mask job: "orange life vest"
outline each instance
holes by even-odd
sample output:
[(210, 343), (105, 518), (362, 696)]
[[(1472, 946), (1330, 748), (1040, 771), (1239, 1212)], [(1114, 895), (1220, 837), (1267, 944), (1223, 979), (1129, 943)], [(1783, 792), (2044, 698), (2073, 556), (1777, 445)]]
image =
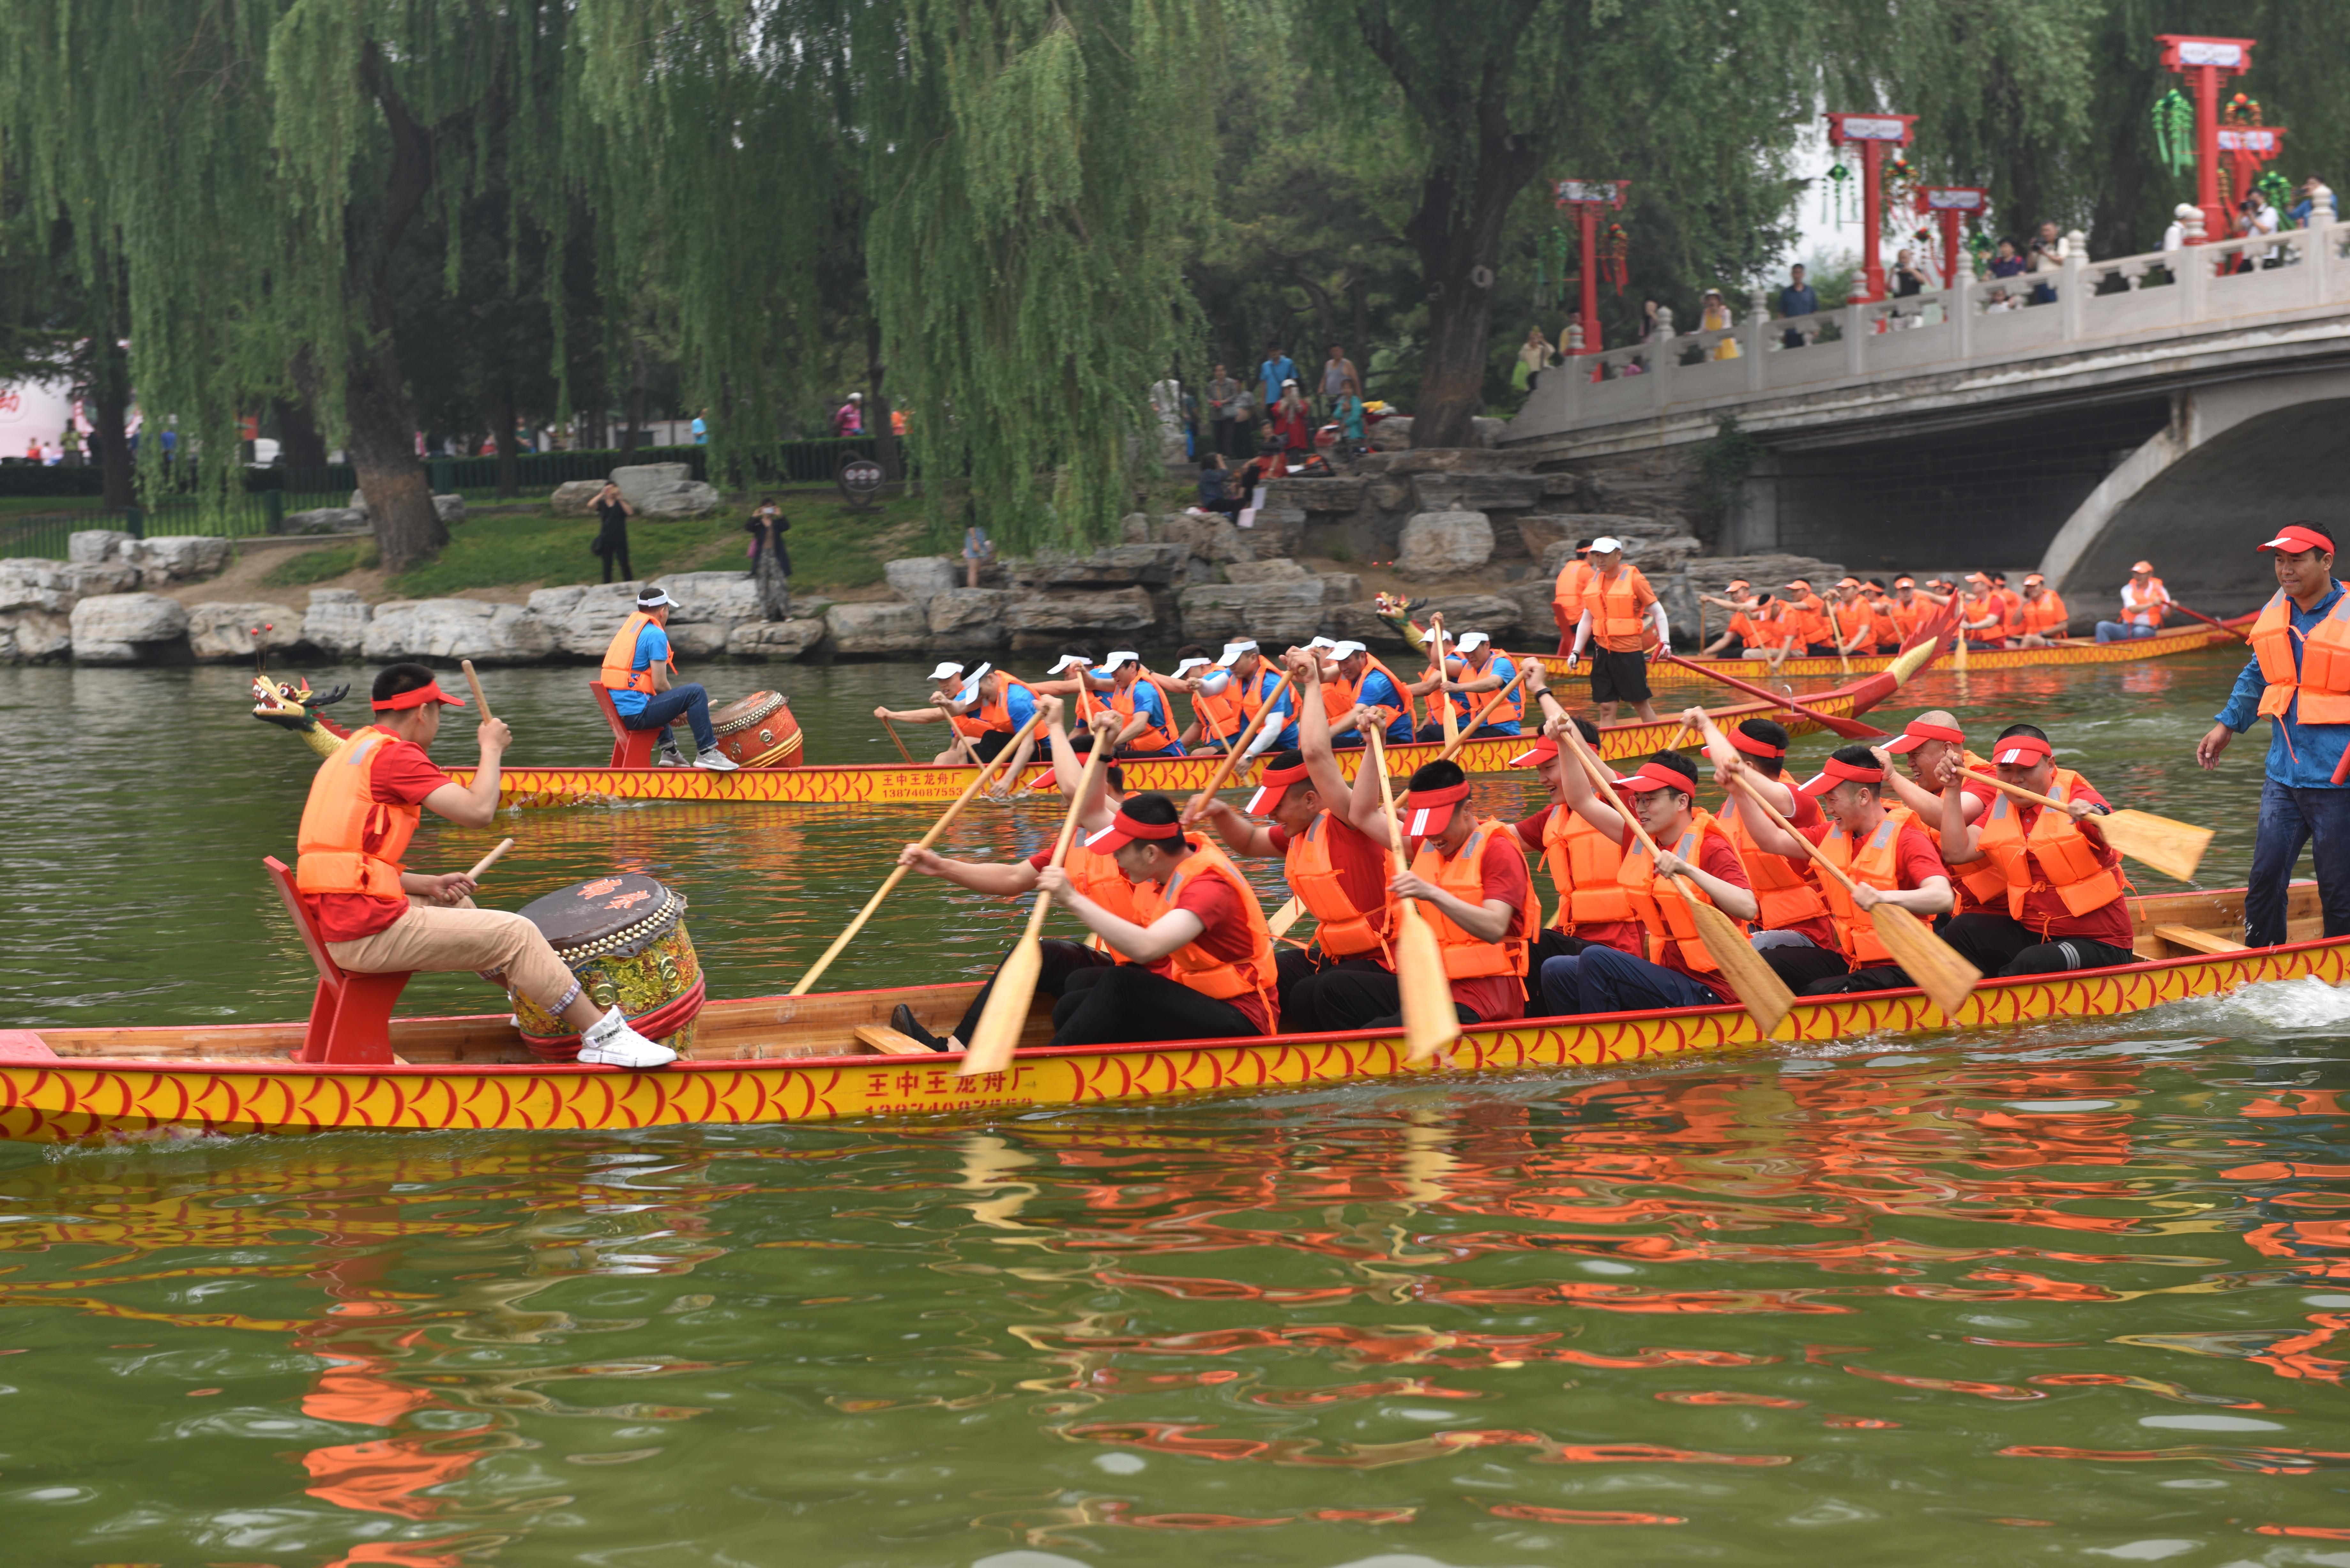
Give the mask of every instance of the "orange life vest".
[(1739, 855), (1759, 904), (1759, 929), (1785, 929), (1826, 913), (1828, 907), (1808, 859), (1799, 863), (1759, 848), (1746, 826), (1742, 804), (1739, 812), (1715, 821)]
[(1334, 960), (1375, 953), (1392, 968), (1389, 939), (1396, 912), (1396, 898), (1389, 893), (1377, 910), (1359, 910), (1349, 898), (1330, 856), (1328, 839), (1331, 814), (1326, 810), (1316, 815), (1305, 833), (1290, 839), (1284, 857), (1284, 873), (1289, 885), (1304, 907), (1318, 922), (1315, 941), (1326, 956)]
[(2293, 604), (2281, 588), (2262, 609), (2251, 630), (2250, 640), (2266, 685), (2258, 708), (2259, 715), (2282, 718), (2299, 699), (2299, 723), (2336, 724), (2350, 722), (2350, 593), (2345, 593), (2323, 619), (2302, 639), (2298, 661), (2293, 653)]
[(1544, 826), (1544, 861), (1555, 888), (1560, 896), (1559, 912), (1554, 923), (1562, 933), (1574, 936), (1581, 926), (1629, 921), (1636, 919), (1630, 897), (1617, 880), (1623, 858), (1621, 846), (1563, 804), (1555, 807)]
[(1417, 722), (1417, 707), (1404, 682), (1375, 656), (1367, 656), (1363, 681), (1349, 680), (1342, 675), (1331, 675), (1321, 682), (1326, 717), (1334, 723), (1351, 711), (1360, 700), (1361, 688), (1373, 670), (1387, 676), (1402, 704), (1400, 710), (1385, 703), (1376, 705), (1378, 711), (1388, 713), (1388, 718), (1382, 732), (1399, 717), (1409, 717)]
[(1877, 651), (1892, 651), (1903, 639), (1891, 616), (1889, 601), (1882, 599), (1866, 600), (1869, 607)]
[[(1511, 688), (1506, 699), (1485, 721), (1487, 725), (1523, 722), (1525, 713), (1523, 684)], [(1460, 721), (1467, 721), (1493, 699), (1493, 691), (1470, 693), (1459, 692), (1448, 693)], [(1472, 672), (1478, 678), (1496, 672), (1497, 663), (1507, 662), (1512, 669), (1502, 678), (1506, 685), (1522, 667), (1521, 660), (1489, 643), (1490, 657), (1484, 669)], [(1462, 680), (1471, 678), (1464, 656)]]
[[(1994, 594), (1986, 592), (1980, 595), (1961, 597), (1960, 615), (1960, 629), (1969, 642), (1978, 646), (1997, 646), (2004, 644), (2006, 628), (2004, 602)], [(1986, 620), (1993, 623), (1988, 626), (1973, 624)]]
[(1828, 607), (1835, 628), (1835, 640), (1843, 645), (1848, 645), (1851, 652), (1870, 653), (1875, 651), (1874, 618), (1867, 601), (1857, 598), (1848, 604), (1840, 600)]
[[(308, 894), (356, 894), (391, 899), (406, 898), (400, 881), (402, 857), (421, 821), (419, 805), (387, 805), (372, 800), (372, 774), (379, 761), (400, 738), (374, 725), (358, 728), (341, 748), (321, 763), (313, 780), (298, 828), (296, 881), (298, 891)], [(371, 832), (382, 840), (372, 853), (362, 846)]]
[(1241, 707), (1238, 682), (1235, 679), (1228, 681), (1224, 691), (1218, 693), (1201, 691), (1192, 694), (1191, 705), (1206, 738), (1228, 742), (1237, 735), (1248, 721)]
[[(1105, 909), (1132, 923), (1146, 924), (1139, 912), (1136, 886), (1128, 879), (1112, 856), (1087, 847), (1080, 837), (1073, 840), (1062, 865), (1076, 891)], [(1130, 961), (1097, 934), (1089, 934), (1086, 944), (1122, 963)]]
[[(639, 671), (632, 669), (639, 633), (646, 626), (654, 624), (652, 617), (641, 611), (632, 612), (624, 621), (604, 653), (599, 677), (600, 683), (608, 689), (634, 691), (650, 696), (657, 693), (652, 666)], [(674, 669), (673, 649), (671, 659), (666, 661)]]
[(2038, 598), (2022, 600), (2015, 624), (2022, 633), (2050, 637), (2061, 636), (2069, 620), (2068, 611), (2061, 597), (2052, 590), (2043, 589)]
[(1791, 627), (1804, 645), (1830, 641), (1831, 634), (1823, 601), (1816, 594), (1807, 593), (1791, 604), (1789, 618)]
[[(1898, 842), (1903, 828), (1916, 824), (1915, 813), (1904, 806), (1887, 806), (1882, 822), (1855, 853), (1854, 844), (1840, 824), (1832, 824), (1819, 849), (1853, 879), (1887, 892), (1898, 891)], [(1845, 957), (1854, 968), (1898, 963), (1877, 938), (1872, 919), (1859, 909), (1841, 881), (1829, 877), (1822, 885)]]
[[(1661, 963), (1669, 950), (1676, 953), (1682, 966), (1693, 973), (1713, 973), (1717, 969), (1679, 891), (1657, 887), (1653, 860), (1645, 845), (1636, 840), (1624, 855), (1617, 879), (1627, 891), (1635, 915), (1648, 934), (1651, 959)], [(1701, 865), (1701, 840), (1710, 835), (1733, 844), (1721, 822), (1700, 807), (1692, 811), (1692, 826), (1674, 846), (1673, 853), (1692, 866)], [(1713, 903), (1709, 895), (1690, 878), (1679, 878), (1679, 883), (1701, 902)], [(1745, 922), (1733, 922), (1742, 931), (1748, 929)]]
[(1162, 887), (1147, 882), (1134, 887), (1135, 922), (1147, 927), (1176, 906), (1182, 888), (1199, 876), (1221, 878), (1233, 892), (1253, 936), (1251, 957), (1236, 962), (1213, 956), (1194, 940), (1170, 955), (1174, 980), (1212, 999), (1227, 1001), (1253, 992), (1262, 1001), (1269, 1033), (1279, 1032), (1274, 943), (1256, 893), (1222, 851), (1197, 835), (1185, 835), (1185, 841), (1192, 850)]
[[(1120, 732), (1137, 713), (1137, 702), (1133, 692), (1142, 680), (1154, 679), (1147, 676), (1138, 676), (1136, 682), (1122, 691), (1114, 688), (1106, 699), (1106, 706), (1119, 720), (1115, 729)], [(1125, 747), (1140, 752), (1161, 751), (1174, 742), (1174, 735), (1156, 722), (1150, 723), (1125, 742)], [(1168, 705), (1162, 690), (1161, 701), (1168, 722), (1171, 723), (1172, 707)]]
[[(1996, 864), (1985, 857), (1952, 865), (1946, 858), (1943, 870), (1953, 879), (1956, 897), (1954, 913), (1992, 909), (2004, 896), (2007, 882)], [(1991, 763), (1963, 746), (1960, 756), (1965, 768), (1981, 772), (1991, 772)], [(1918, 826), (1939, 850), (1942, 844), (1942, 833), (1919, 820)]]
[[(1258, 670), (1245, 681), (1234, 677), (1238, 691), (1238, 704), (1243, 717), (1243, 725), (1253, 722), (1257, 715), (1273, 700), (1272, 693), (1281, 689), (1281, 677), (1265, 666), (1261, 659)], [(1288, 711), (1293, 722), (1296, 709), (1294, 702)], [(1273, 724), (1275, 720), (1268, 719), (1265, 723)]]
[(1575, 556), (1565, 562), (1555, 581), (1554, 600), (1558, 618), (1571, 635), (1586, 607), (1586, 601), (1596, 575), (1586, 560)]
[[(2117, 867), (2106, 865), (2079, 826), (2065, 811), (2042, 807), (2028, 836), (2021, 827), (2021, 813), (2015, 802), (2002, 792), (1995, 796), (1982, 818), (1979, 845), (1982, 855), (1997, 866), (2006, 885), (2010, 916), (2022, 920), (2028, 893), (2042, 887), (2056, 892), (2067, 911), (2077, 918), (2124, 897), (2126, 885)], [(2085, 781), (2073, 770), (2058, 768), (2047, 794), (2059, 801), (2070, 800)], [(2043, 880), (2035, 880), (2032, 864), (2036, 858)]]
[(1906, 642), (1916, 635), (1925, 615), (1935, 607), (1923, 600), (1914, 599), (1906, 604), (1896, 598), (1887, 602), (1887, 613), (1898, 635), (1898, 641)]
[(1638, 567), (1620, 563), (1613, 578), (1600, 578), (1595, 572), (1586, 592), (1585, 606), (1593, 618), (1592, 639), (1604, 649), (1619, 652), (1638, 651), (1646, 648), (1654, 628), (1637, 590), (1648, 585)]
[(1035, 692), (1026, 683), (997, 671), (998, 687), (993, 697), (982, 696), (976, 708), (972, 713), (957, 716), (953, 722), (956, 728), (965, 734), (975, 737), (993, 732), (1012, 734), (1020, 727), (1011, 718), (1008, 702), (1010, 689), (1016, 688), (1029, 692), (1033, 703)]
[(2123, 620), (2125, 624), (2158, 629), (2164, 619), (2164, 607), (2168, 601), (2166, 588), (2160, 577), (2149, 577), (2148, 582), (2141, 591), (2134, 582), (2126, 582), (2121, 591), (2124, 607)]
[[(1540, 909), (1530, 888), (1511, 933), (1499, 942), (1488, 942), (1458, 926), (1432, 904), (1422, 904), (1421, 912), (1438, 936), (1448, 978), (1459, 979), (1525, 974), (1529, 970), (1528, 940), (1515, 932), (1540, 929)], [(1509, 835), (1514, 830), (1494, 818), (1482, 819), (1456, 855), (1446, 857), (1433, 840), (1424, 840), (1411, 867), (1413, 873), (1472, 906), (1482, 906), (1484, 900), (1482, 862), (1487, 844), (1497, 835)]]

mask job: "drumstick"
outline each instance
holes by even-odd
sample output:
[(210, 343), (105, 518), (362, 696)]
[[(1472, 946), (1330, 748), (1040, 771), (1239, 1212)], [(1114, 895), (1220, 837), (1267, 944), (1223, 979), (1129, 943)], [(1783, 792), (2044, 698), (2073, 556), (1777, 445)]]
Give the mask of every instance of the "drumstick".
[(462, 659), (460, 665), (468, 682), (478, 711), (478, 721), (486, 722), (492, 716), (473, 663), (470, 659)]
[(472, 867), (466, 874), (468, 880), (478, 882), (484, 874), (516, 843), (515, 839), (510, 836), (504, 839)]

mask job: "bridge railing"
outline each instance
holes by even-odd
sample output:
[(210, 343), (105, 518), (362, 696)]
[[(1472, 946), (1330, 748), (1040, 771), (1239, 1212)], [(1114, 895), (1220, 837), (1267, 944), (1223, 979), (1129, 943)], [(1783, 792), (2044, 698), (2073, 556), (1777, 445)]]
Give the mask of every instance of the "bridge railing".
[(2076, 232), (2061, 265), (2037, 273), (1962, 281), (1955, 286), (1798, 317), (1768, 318), (1759, 305), (1746, 322), (1574, 358), (1541, 376), (1534, 397), (1509, 428), (1508, 440), (1655, 418), (1668, 410), (1760, 400), (1805, 387), (2027, 358), (2230, 327), (2256, 317), (2337, 313), (2350, 303), (2350, 222), (2220, 242), (2173, 251), (2091, 261)]

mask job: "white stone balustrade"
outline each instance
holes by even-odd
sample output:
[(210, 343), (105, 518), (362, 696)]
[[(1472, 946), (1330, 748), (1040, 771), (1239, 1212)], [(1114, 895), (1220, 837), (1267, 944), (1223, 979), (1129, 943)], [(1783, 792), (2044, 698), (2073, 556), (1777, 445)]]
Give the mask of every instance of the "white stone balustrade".
[[(1503, 435), (1504, 445), (1655, 421), (1667, 416), (1713, 419), (1797, 392), (1934, 373), (2028, 365), (2091, 350), (2169, 344), (2207, 333), (2237, 332), (2267, 317), (2284, 323), (2350, 316), (2350, 223), (2336, 223), (2329, 191), (2308, 228), (2105, 260), (2089, 261), (2082, 234), (2067, 235), (2064, 261), (2051, 271), (1963, 281), (1952, 287), (1788, 318), (1767, 317), (1759, 306), (1744, 323), (1577, 358), (1542, 378), (1534, 395)], [(1714, 344), (1734, 336), (1739, 356), (1715, 359)], [(1804, 338), (1799, 347), (1782, 347), (1790, 329)]]

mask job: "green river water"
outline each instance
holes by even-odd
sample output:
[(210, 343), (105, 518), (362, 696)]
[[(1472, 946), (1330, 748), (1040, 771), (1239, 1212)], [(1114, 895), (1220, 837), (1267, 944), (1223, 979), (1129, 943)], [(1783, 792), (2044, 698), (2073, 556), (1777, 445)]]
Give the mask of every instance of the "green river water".
[[(1296, 1568), (1515, 1568), (1565, 1563), (2350, 1563), (2350, 1217), (2343, 1214), (2350, 996), (2302, 981), (2113, 1019), (1777, 1049), (1627, 1075), (1594, 1071), (973, 1120), (609, 1135), (367, 1135), (0, 1153), (0, 1565), (334, 1566), (1275, 1564)], [(0, 961), (0, 1027), (289, 1018), (307, 1006), (310, 971), (255, 863), (289, 850), (312, 754), (244, 715), (243, 670), (7, 670), (1, 867), (16, 909)], [(616, 868), (679, 887), (716, 997), (785, 991), (931, 816), (927, 809), (650, 806), (514, 814), (480, 834), (428, 826), (411, 864), (461, 867), (502, 833), (522, 839), (483, 893), (504, 907)], [(2240, 882), (2250, 852), (2263, 733), (2205, 775), (2188, 756), (2240, 661), (2213, 653), (2154, 665), (1928, 680), (1886, 716), (1958, 706), (1980, 736), (2024, 717), (2114, 798), (2218, 827), (2204, 881)], [(902, 888), (827, 981), (845, 989), (981, 972), (1015, 933), (1022, 909), (918, 880)], [(919, 667), (715, 670), (723, 699), (780, 681), (821, 761), (889, 761), (869, 709), (919, 700)], [(491, 672), (519, 763), (601, 758), (580, 670)], [(1000, 857), (1045, 843), (1056, 821), (1043, 804), (975, 811), (945, 846)], [(413, 1011), (481, 1011), (496, 996), (464, 976), (413, 984)], [(1531, 780), (1481, 780), (1487, 810), (1532, 805)], [(438, 754), (469, 762), (468, 730), (452, 724)]]

